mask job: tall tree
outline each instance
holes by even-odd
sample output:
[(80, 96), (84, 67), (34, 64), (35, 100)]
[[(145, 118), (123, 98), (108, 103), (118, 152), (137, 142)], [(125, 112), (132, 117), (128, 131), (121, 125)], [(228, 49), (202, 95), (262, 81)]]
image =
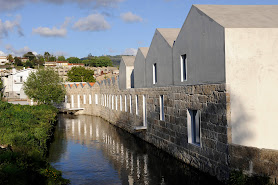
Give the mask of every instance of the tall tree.
[(28, 52), (22, 56), (28, 58), (29, 58), (30, 61), (32, 61), (37, 57), (31, 52)]
[(58, 61), (66, 61), (65, 57), (63, 56), (58, 56)]
[(14, 60), (13, 56), (10, 54), (7, 56), (7, 60), (10, 62), (8, 63), (12, 63)]
[(15, 57), (14, 60), (16, 66), (22, 66), (23, 65), (21, 60), (17, 57)]
[(45, 52), (44, 55), (44, 57), (45, 61), (49, 61), (50, 56), (51, 56), (49, 52)]
[(84, 67), (73, 67), (70, 71), (69, 70), (67, 74), (68, 76), (68, 81), (73, 82), (95, 82), (95, 79), (93, 75), (94, 75), (94, 71), (89, 69), (85, 69)]
[(79, 58), (75, 57), (70, 57), (66, 59), (68, 60), (67, 61), (70, 63), (80, 63), (81, 61)]
[(34, 99), (36, 102), (37, 100), (39, 104), (46, 104), (61, 103), (64, 99), (65, 94), (66, 92), (64, 87), (62, 83), (62, 80), (59, 76), (57, 72), (56, 73), (53, 69), (47, 68), (42, 68), (44, 69), (40, 69), (36, 72), (32, 72), (27, 79), (27, 81), (25, 82), (23, 87), (26, 94), (30, 99)]

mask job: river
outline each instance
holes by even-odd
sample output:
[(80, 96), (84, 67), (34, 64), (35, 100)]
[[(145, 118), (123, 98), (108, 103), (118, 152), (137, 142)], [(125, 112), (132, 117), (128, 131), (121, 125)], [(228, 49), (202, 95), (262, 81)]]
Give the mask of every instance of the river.
[(96, 185), (135, 185), (139, 184), (146, 185), (159, 185), (203, 184), (222, 184), (214, 178), (201, 172), (177, 160), (166, 153), (147, 143), (124, 131), (110, 124), (106, 121), (98, 117), (82, 115), (76, 116), (59, 114), (58, 123), (55, 132), (54, 140), (50, 147), (48, 160), (55, 168), (62, 171), (63, 177), (69, 179), (73, 185), (85, 185), (89, 184)]

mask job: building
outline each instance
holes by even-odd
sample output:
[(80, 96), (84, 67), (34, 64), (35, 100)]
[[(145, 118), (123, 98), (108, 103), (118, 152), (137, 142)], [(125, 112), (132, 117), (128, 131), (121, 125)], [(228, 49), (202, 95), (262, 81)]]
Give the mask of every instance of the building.
[(164, 86), (173, 85), (173, 78), (172, 53), (172, 48), (177, 37), (181, 29), (177, 28), (158, 28), (156, 30), (152, 40), (151, 45), (148, 51), (145, 64), (145, 87)]
[(5, 77), (2, 77), (4, 88), (4, 96), (8, 98), (16, 98), (25, 99), (27, 98), (22, 88), (23, 88), (23, 84), (27, 79), (31, 72), (35, 72), (37, 70), (31, 68), (25, 69), (18, 71), (17, 72), (15, 68), (13, 68), (12, 73), (7, 74)]
[(147, 47), (140, 47), (138, 49), (134, 63), (134, 87), (137, 88), (141, 88), (146, 86), (145, 81), (145, 66), (146, 58), (149, 48)]
[(5, 65), (5, 64), (10, 62), (8, 61), (6, 56), (0, 56), (0, 65)]
[(120, 81), (119, 88), (122, 89), (126, 89), (133, 88), (134, 86), (134, 75), (133, 71), (134, 67), (135, 56), (122, 56), (122, 57), (119, 69), (119, 74)]

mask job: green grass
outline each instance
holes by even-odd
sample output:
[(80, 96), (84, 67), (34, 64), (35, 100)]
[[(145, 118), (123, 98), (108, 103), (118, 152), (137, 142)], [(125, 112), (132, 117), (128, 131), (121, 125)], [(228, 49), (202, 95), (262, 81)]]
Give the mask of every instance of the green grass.
[[(57, 109), (51, 106), (45, 105), (34, 106), (22, 105), (14, 105), (0, 101), (0, 144), (5, 145), (9, 145), (11, 149), (0, 150), (0, 184), (69, 184), (68, 180), (62, 178), (61, 172), (54, 170), (46, 160), (46, 155), (48, 148), (48, 144), (52, 136), (57, 113)], [(49, 175), (54, 174), (56, 175)]]

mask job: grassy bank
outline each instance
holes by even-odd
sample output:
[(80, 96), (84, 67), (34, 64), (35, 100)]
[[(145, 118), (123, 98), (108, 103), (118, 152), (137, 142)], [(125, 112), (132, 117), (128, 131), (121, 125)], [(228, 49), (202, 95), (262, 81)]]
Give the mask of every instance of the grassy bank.
[(7, 147), (4, 149), (0, 149), (0, 184), (67, 184), (68, 180), (63, 179), (60, 172), (50, 166), (50, 165), (46, 160), (47, 146), (50, 139), (51, 139), (57, 113), (57, 109), (51, 106), (44, 105), (34, 106), (13, 105), (5, 102), (0, 101), (0, 145)]

